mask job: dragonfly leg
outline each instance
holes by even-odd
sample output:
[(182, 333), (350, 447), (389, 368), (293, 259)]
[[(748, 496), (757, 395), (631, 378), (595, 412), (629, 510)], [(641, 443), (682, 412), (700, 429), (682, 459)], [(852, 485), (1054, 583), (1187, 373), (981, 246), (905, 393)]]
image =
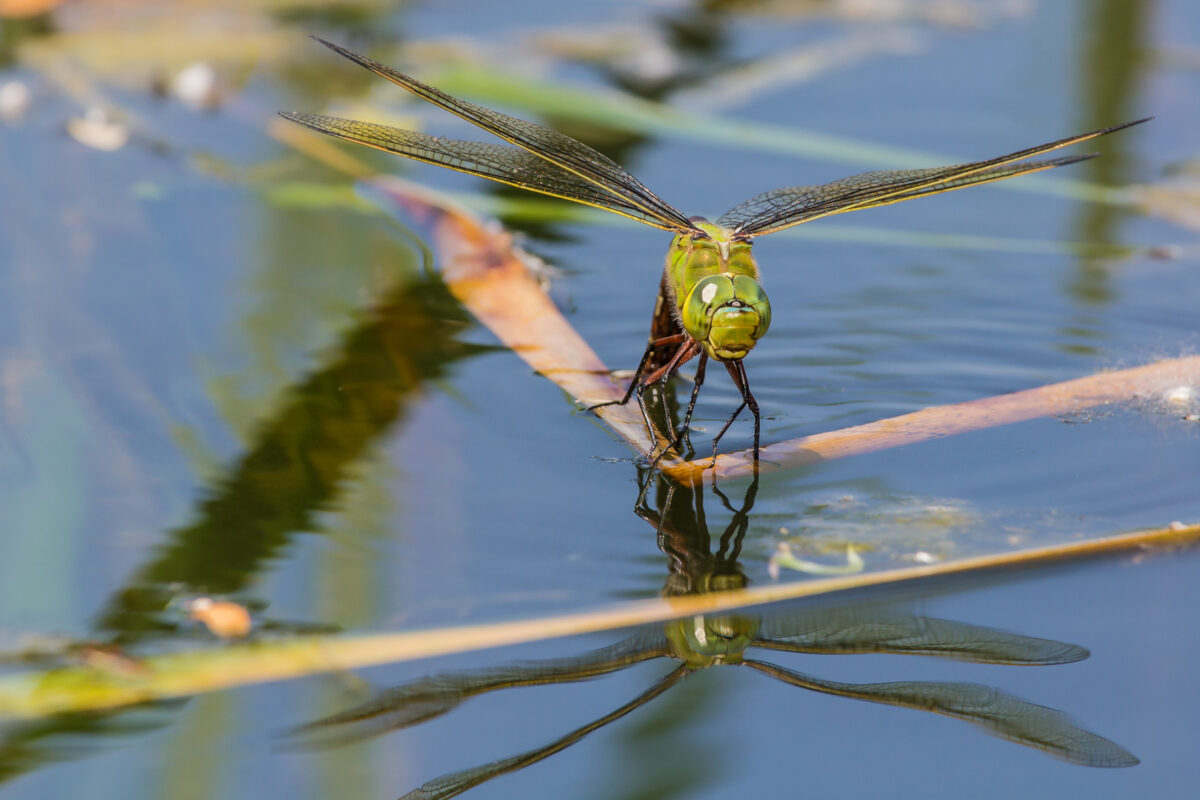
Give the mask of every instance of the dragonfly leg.
[[(644, 423), (651, 438), (657, 441), (657, 434), (658, 428), (656, 427), (643, 393), (647, 389), (652, 387), (642, 384), (637, 386), (635, 392)], [(657, 443), (653, 446), (647, 458), (654, 456), (649, 466), (650, 470), (654, 468), (673, 443), (668, 435), (664, 435), (663, 439), (667, 440), (661, 452), (656, 455)], [(665, 408), (666, 402), (660, 392), (659, 399)]]
[(756, 464), (759, 459), (760, 432), (761, 420), (759, 407), (749, 388), (748, 382), (743, 361), (739, 360), (724, 362), (727, 370), (742, 396), (743, 401), (728, 419), (713, 441), (713, 451), (714, 463), (717, 456), (718, 445), (720, 440), (744, 408), (749, 407), (754, 417), (753, 457)]
[[(641, 384), (644, 388), (656, 383), (660, 392), (665, 392), (666, 384), (682, 365), (697, 355), (703, 352), (701, 344), (697, 340), (688, 338), (683, 342), (669, 362), (643, 378)], [(662, 458), (670, 448), (678, 444), (673, 424), (668, 419), (667, 434), (667, 445), (652, 459), (651, 467), (655, 466)], [(638, 395), (643, 415), (651, 432), (655, 431), (649, 419), (649, 414), (639, 390)]]
[(621, 400), (612, 400), (599, 403), (588, 407), (589, 411), (601, 407), (612, 405), (626, 405), (636, 392), (643, 386), (652, 382), (652, 379), (643, 379), (643, 375), (653, 355), (659, 348), (682, 343), (685, 338), (685, 334), (677, 334), (656, 340), (651, 339), (648, 343), (625, 394)]
[(757, 470), (753, 472), (753, 479), (746, 491), (741, 508), (734, 509), (728, 497), (718, 488), (714, 479), (712, 489), (720, 497), (725, 508), (734, 515), (719, 542), (719, 547), (715, 555), (720, 561), (735, 565), (739, 557), (743, 539), (748, 528), (749, 516), (755, 501), (759, 483), (759, 476)]
[(690, 425), (700, 388), (704, 381), (708, 354), (702, 351), (699, 356), (699, 360), (694, 379), (694, 383), (689, 402), (680, 430), (682, 436), (687, 442), (690, 450)]

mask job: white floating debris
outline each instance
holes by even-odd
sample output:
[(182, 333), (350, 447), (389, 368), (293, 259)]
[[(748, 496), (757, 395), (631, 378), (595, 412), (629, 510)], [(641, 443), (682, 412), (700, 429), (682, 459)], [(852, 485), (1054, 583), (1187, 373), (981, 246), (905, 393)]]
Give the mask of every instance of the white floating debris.
[(1183, 385), (1169, 390), (1165, 395), (1165, 401), (1173, 405), (1187, 405), (1193, 402), (1195, 396), (1195, 392), (1191, 386)]
[(768, 573), (772, 579), (778, 579), (781, 569), (785, 568), (813, 575), (833, 576), (853, 574), (862, 572), (865, 565), (862, 559), (852, 545), (846, 545), (846, 565), (825, 565), (796, 557), (787, 543), (780, 543), (768, 563)]
[(911, 557), (913, 561), (922, 564), (932, 564), (938, 562), (940, 559), (934, 554), (922, 550), (913, 553)]
[(9, 122), (18, 121), (26, 112), (32, 102), (32, 95), (27, 85), (19, 80), (11, 80), (0, 85), (0, 119)]
[(90, 107), (83, 118), (71, 118), (67, 123), (67, 132), (79, 142), (95, 149), (106, 151), (115, 151), (127, 144), (129, 137), (129, 130), (127, 126), (116, 120), (101, 107)]
[(201, 110), (215, 107), (219, 98), (217, 76), (215, 70), (208, 63), (198, 62), (190, 65), (178, 73), (170, 83), (170, 92), (180, 100), (194, 109)]

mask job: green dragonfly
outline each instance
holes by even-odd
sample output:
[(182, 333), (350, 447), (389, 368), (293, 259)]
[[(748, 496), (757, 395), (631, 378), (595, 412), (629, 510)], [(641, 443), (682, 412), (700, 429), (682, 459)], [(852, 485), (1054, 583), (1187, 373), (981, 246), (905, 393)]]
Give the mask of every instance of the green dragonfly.
[[(765, 192), (737, 205), (713, 222), (697, 216), (688, 217), (661, 199), (621, 166), (588, 146), (556, 130), (463, 101), (379, 63), (315, 36), (319, 43), (426, 100), (516, 146), (449, 139), (376, 124), (306, 113), (281, 113), (283, 117), (335, 137), (506, 184), (610, 211), (675, 234), (669, 249), (648, 345), (624, 397), (615, 403), (623, 405), (636, 395), (648, 425), (653, 429), (641, 392), (653, 384), (665, 384), (683, 364), (699, 356), (691, 397), (680, 430), (687, 434), (709, 357), (723, 363), (742, 398), (713, 441), (714, 458), (721, 438), (744, 409), (749, 408), (754, 417), (753, 454), (758, 461), (761, 417), (746, 374), (744, 359), (770, 326), (771, 310), (751, 248), (755, 237), (842, 212), (875, 207), (1028, 174), (1085, 160), (1095, 153), (1031, 161), (1027, 159), (1147, 121), (1143, 119), (1054, 141), (986, 160), (945, 167), (867, 172), (822, 185), (788, 187)], [(667, 440), (674, 446), (679, 435), (672, 430)]]

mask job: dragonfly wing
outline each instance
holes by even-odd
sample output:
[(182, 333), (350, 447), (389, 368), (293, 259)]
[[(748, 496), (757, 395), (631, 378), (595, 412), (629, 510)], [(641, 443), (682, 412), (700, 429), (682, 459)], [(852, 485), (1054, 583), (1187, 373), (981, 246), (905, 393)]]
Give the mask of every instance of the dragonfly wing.
[(672, 230), (694, 230), (694, 226), (686, 216), (659, 198), (626, 170), (599, 152), (560, 132), (542, 125), (506, 115), (451, 96), (400, 72), (320, 38), (314, 37), (321, 44), (424, 99), (437, 105), (545, 161), (573, 174), (607, 194), (642, 212), (641, 222), (653, 219), (657, 227)]
[(888, 204), (1032, 173), (1085, 160), (1093, 155), (1074, 156), (1021, 163), (1015, 163), (1064, 147), (1089, 140), (1146, 121), (1142, 119), (1116, 126), (1070, 137), (987, 160), (945, 167), (867, 172), (822, 185), (792, 187), (765, 192), (733, 208), (720, 218), (717, 224), (746, 236), (762, 235), (833, 214)]
[(1023, 700), (993, 688), (975, 683), (909, 681), (866, 684), (850, 684), (812, 677), (765, 662), (746, 660), (745, 664), (785, 683), (823, 693), (876, 703), (931, 712), (973, 723), (992, 735), (1041, 750), (1071, 763), (1096, 767), (1130, 767), (1140, 762), (1132, 753), (1110, 740), (1079, 727), (1064, 712)]
[(1026, 636), (996, 629), (948, 620), (874, 608), (855, 608), (834, 612), (824, 612), (763, 620), (756, 646), (782, 651), (833, 654), (882, 653), (914, 654), (996, 664), (1064, 664), (1088, 658), (1088, 651), (1080, 646), (1058, 641)]
[(449, 712), (470, 698), (492, 691), (521, 687), (558, 684), (585, 680), (618, 671), (641, 662), (670, 655), (670, 645), (660, 627), (645, 629), (613, 645), (572, 657), (518, 663), (494, 667), (437, 674), (382, 691), (368, 701), (293, 729), (288, 735), (294, 746), (312, 747), (348, 743), (421, 723)]
[(612, 211), (656, 227), (669, 229), (658, 218), (578, 177), (522, 149), (505, 145), (453, 140), (398, 128), (322, 115), (280, 112), (284, 118), (329, 135), (370, 147), (536, 192)]

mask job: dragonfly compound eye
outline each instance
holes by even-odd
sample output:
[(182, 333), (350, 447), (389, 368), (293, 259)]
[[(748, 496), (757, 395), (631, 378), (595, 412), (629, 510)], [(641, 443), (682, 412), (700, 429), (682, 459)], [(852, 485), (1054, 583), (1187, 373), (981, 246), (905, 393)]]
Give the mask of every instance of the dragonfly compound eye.
[(753, 348), (758, 338), (766, 331), (770, 321), (770, 307), (765, 294), (759, 284), (750, 277), (739, 275), (722, 274), (709, 276), (698, 281), (680, 307), (683, 325), (688, 334), (702, 343), (710, 356), (722, 361), (742, 358)]
[(717, 618), (701, 615), (668, 623), (665, 630), (673, 655), (694, 667), (710, 666), (714, 664), (738, 664), (743, 660), (745, 650), (753, 643), (758, 631), (758, 622), (752, 619), (741, 617), (723, 617)]

